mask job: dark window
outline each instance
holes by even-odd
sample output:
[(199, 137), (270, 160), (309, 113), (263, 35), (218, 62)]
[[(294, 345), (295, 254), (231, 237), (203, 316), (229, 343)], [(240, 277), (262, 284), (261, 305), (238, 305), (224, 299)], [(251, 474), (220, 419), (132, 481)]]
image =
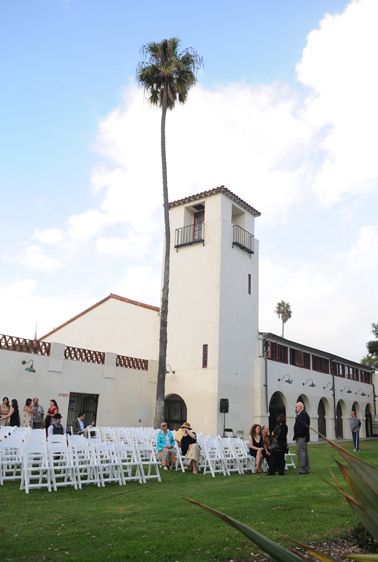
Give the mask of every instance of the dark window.
[(329, 360), (318, 356), (313, 355), (312, 358), (312, 369), (315, 371), (323, 373), (329, 374)]
[(193, 240), (198, 240), (202, 239), (202, 226), (204, 222), (205, 216), (205, 212), (206, 211), (203, 210), (199, 211), (194, 214), (193, 235)]
[(300, 367), (304, 368), (309, 369), (311, 368), (310, 363), (310, 354), (302, 351), (290, 348), (290, 364)]
[(361, 382), (362, 382), (366, 383), (371, 384), (371, 374), (370, 372), (361, 370), (360, 373), (361, 378)]
[(345, 369), (346, 369), (345, 365), (334, 361), (332, 361), (331, 364), (331, 374), (333, 374), (333, 375), (345, 378)]
[(207, 368), (208, 364), (208, 344), (204, 344), (203, 346), (202, 353), (202, 368)]
[(288, 348), (285, 346), (278, 344), (274, 342), (268, 342), (267, 351), (267, 358), (271, 359), (272, 360), (284, 363), (288, 363)]
[(251, 274), (248, 274), (248, 292), (249, 296), (251, 294), (252, 282), (252, 278)]

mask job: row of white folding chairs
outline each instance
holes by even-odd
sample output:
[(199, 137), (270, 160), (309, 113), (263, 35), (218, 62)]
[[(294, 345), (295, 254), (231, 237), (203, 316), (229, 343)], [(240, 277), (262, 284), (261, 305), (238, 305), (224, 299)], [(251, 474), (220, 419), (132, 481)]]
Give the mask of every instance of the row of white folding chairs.
[(68, 445), (59, 440), (48, 442), (44, 444), (30, 443), (23, 447), (21, 488), (27, 492), (32, 488), (46, 488), (50, 491), (55, 490), (60, 486), (72, 486), (76, 489), (81, 489), (84, 484), (94, 484), (102, 488), (106, 483), (115, 482), (121, 485), (125, 485), (127, 481), (136, 480), (141, 484), (152, 478), (161, 481), (158, 462), (152, 447), (145, 446), (141, 447), (119, 443), (107, 443), (89, 440), (79, 436), (68, 436)]
[(221, 474), (225, 476), (229, 475), (234, 472), (241, 474), (248, 472), (255, 472), (255, 459), (250, 456), (243, 440), (239, 438), (225, 438), (211, 436), (201, 435), (197, 440), (200, 446), (201, 454), (200, 468), (203, 470), (203, 474), (210, 473), (214, 478), (216, 474)]
[(76, 489), (87, 483), (93, 483), (99, 486), (104, 486), (106, 482), (114, 481), (122, 485), (131, 480), (136, 480), (143, 484), (150, 479), (155, 478), (161, 481), (158, 462), (153, 447), (147, 444), (139, 445), (120, 443), (105, 443), (95, 439), (86, 439), (82, 436), (70, 436), (62, 435), (51, 436), (47, 443), (44, 431), (33, 430), (24, 441), (20, 435), (8, 439), (6, 444), (0, 444), (0, 484), (7, 480), (21, 479), (21, 489), (28, 491), (33, 488), (44, 488), (56, 490), (60, 486), (72, 486)]

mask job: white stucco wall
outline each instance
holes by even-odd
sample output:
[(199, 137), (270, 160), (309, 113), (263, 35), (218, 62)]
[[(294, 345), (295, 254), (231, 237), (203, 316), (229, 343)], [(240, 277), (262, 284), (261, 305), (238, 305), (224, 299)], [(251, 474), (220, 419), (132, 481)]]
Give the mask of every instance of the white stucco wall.
[[(153, 422), (157, 365), (156, 361), (149, 361), (148, 371), (115, 367), (116, 354), (106, 354), (105, 365), (63, 359), (64, 346), (60, 344), (52, 344), (50, 357), (12, 351), (0, 350), (0, 378), (1, 398), (8, 395), (9, 399), (17, 398), (21, 413), (26, 398), (39, 397), (42, 404), (47, 411), (50, 399), (54, 398), (58, 404), (65, 424), (67, 417), (69, 396), (70, 392), (94, 394), (99, 394), (97, 418), (97, 425), (151, 426)], [(32, 359), (36, 373), (27, 372), (21, 362)]]
[[(230, 411), (226, 418), (226, 426), (247, 431), (251, 414), (251, 390), (258, 318), (258, 243), (254, 244), (257, 252), (251, 257), (238, 247), (232, 248), (232, 207), (238, 206), (222, 193), (195, 202), (205, 204), (205, 244), (198, 243), (174, 249), (175, 230), (189, 224), (188, 209), (192, 204), (178, 206), (170, 210), (172, 244), (170, 258), (170, 300), (169, 305), (167, 362), (175, 373), (167, 375), (166, 394), (179, 394), (186, 403), (190, 422), (200, 431), (215, 434), (223, 431), (223, 414), (219, 413), (219, 398), (228, 398), (230, 402)], [(242, 228), (254, 233), (254, 217), (240, 208), (243, 217)], [(208, 368), (202, 368), (202, 348), (203, 344), (208, 344)], [(248, 272), (252, 277), (252, 294), (248, 296)]]
[(47, 341), (59, 342), (69, 346), (73, 346), (135, 357), (157, 360), (158, 356), (158, 345), (159, 317), (157, 311), (143, 306), (134, 305), (116, 298), (110, 298), (103, 302), (43, 339)]

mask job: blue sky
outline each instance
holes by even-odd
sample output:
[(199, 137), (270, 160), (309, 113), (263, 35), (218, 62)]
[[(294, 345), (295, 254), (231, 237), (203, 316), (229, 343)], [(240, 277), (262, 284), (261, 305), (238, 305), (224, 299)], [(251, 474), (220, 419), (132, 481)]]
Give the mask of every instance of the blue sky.
[[(30, 337), (37, 321), (40, 335), (112, 291), (158, 305), (160, 274), (160, 201), (157, 197), (140, 218), (141, 204), (135, 192), (145, 189), (145, 198), (159, 171), (158, 114), (150, 110), (143, 99), (143, 92), (135, 88), (135, 74), (142, 44), (174, 35), (180, 37), (183, 48), (193, 45), (204, 58), (204, 68), (186, 107), (175, 110), (167, 119), (171, 199), (224, 183), (263, 213), (255, 231), (261, 243), (261, 329), (278, 332), (280, 325), (272, 312), (278, 299), (290, 300), (294, 313), (287, 329), (287, 336), (358, 360), (365, 352), (364, 344), (369, 338), (370, 323), (377, 320), (373, 279), (378, 267), (373, 259), (366, 268), (366, 257), (376, 241), (377, 168), (370, 150), (374, 140), (376, 82), (372, 76), (372, 53), (376, 46), (370, 23), (376, 14), (373, 1), (349, 2), (345, 0), (289, 1), (197, 1), (178, 7), (177, 2), (165, 2), (164, 7), (151, 1), (140, 4), (122, 1), (4, 0), (0, 6), (2, 123), (0, 182), (2, 202), (2, 236), (0, 292), (0, 332)], [(182, 155), (190, 154), (190, 167), (182, 178)], [(116, 252), (122, 242), (133, 245), (133, 252)], [(221, 160), (224, 145), (230, 163), (228, 168)], [(224, 140), (216, 151), (212, 134)], [(181, 151), (169, 141), (180, 137)], [(208, 141), (201, 151), (198, 135)], [(151, 176), (144, 169), (146, 160), (151, 163)], [(311, 317), (311, 302), (320, 313)], [(208, 154), (207, 162), (200, 158), (204, 149)], [(116, 210), (125, 205), (124, 217)]]

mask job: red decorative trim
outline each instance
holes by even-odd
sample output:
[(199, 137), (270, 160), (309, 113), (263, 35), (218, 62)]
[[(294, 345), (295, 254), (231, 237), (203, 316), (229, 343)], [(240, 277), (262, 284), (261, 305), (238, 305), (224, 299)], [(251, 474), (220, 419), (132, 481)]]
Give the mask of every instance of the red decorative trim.
[(79, 361), (84, 362), (89, 362), (97, 364), (105, 364), (105, 352), (98, 351), (79, 348), (68, 346), (66, 346), (64, 352), (64, 358), (67, 359)]
[(0, 335), (0, 349), (4, 350), (13, 351), (23, 352), (38, 355), (49, 356), (51, 346), (50, 342), (46, 342), (39, 340), (32, 340), (6, 335)]
[(136, 301), (111, 293), (111, 294), (106, 297), (68, 320), (52, 330), (39, 339), (43, 339), (50, 336), (86, 314), (90, 312), (107, 301), (113, 299), (130, 304), (148, 309), (156, 312), (160, 312), (160, 308), (155, 306)]
[(133, 369), (142, 370), (148, 370), (148, 360), (130, 357), (127, 356), (117, 355), (116, 360), (116, 366), (119, 367), (129, 368)]

